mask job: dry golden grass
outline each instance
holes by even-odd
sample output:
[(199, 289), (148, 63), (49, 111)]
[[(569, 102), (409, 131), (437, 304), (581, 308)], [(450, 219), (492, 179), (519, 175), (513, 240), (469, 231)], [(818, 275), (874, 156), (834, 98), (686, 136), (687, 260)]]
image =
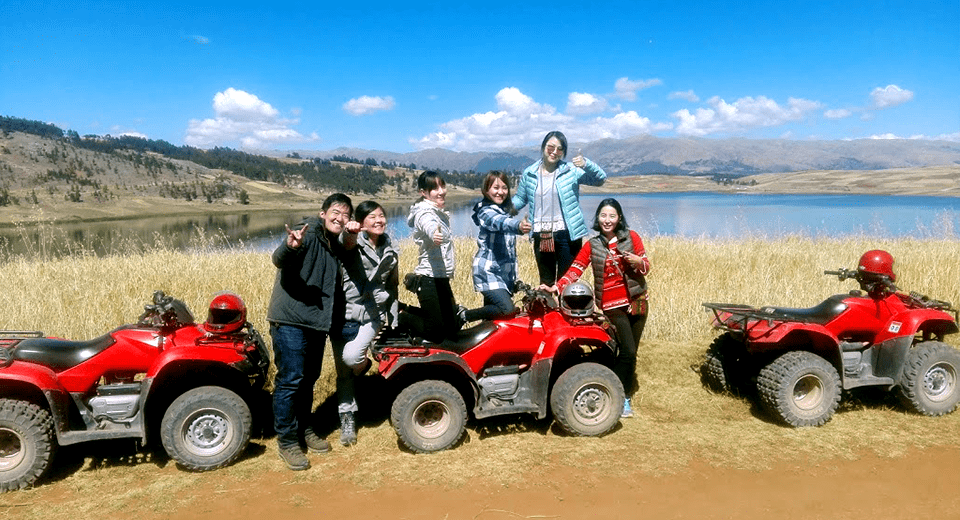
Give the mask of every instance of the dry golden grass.
[[(570, 438), (528, 415), (471, 422), (466, 441), (456, 449), (431, 455), (414, 455), (401, 451), (383, 410), (362, 409), (359, 445), (348, 450), (337, 445), (333, 367), (329, 354), (315, 396), (335, 449), (330, 455), (312, 456), (312, 471), (289, 473), (278, 458), (273, 440), (255, 440), (246, 459), (210, 475), (181, 472), (159, 452), (137, 452), (131, 442), (71, 447), (55, 463), (53, 474), (40, 488), (0, 496), (0, 509), (23, 519), (130, 516), (141, 512), (168, 516), (196, 497), (197, 490), (242, 489), (268, 472), (289, 483), (346, 481), (371, 490), (395, 482), (454, 487), (467, 485), (477, 479), (506, 485), (544, 474), (560, 466), (602, 468), (606, 475), (661, 474), (681, 471), (692, 459), (723, 467), (762, 469), (785, 463), (815, 464), (831, 459), (853, 459), (868, 451), (883, 457), (902, 456), (913, 448), (960, 445), (960, 413), (934, 419), (906, 413), (892, 397), (865, 392), (848, 397), (833, 420), (821, 428), (793, 429), (772, 424), (751, 401), (705, 391), (694, 368), (713, 336), (700, 303), (707, 301), (809, 307), (829, 295), (854, 289), (854, 283), (822, 275), (822, 270), (853, 266), (863, 251), (884, 247), (895, 256), (899, 285), (941, 299), (960, 302), (960, 242), (948, 240), (813, 239), (796, 237), (733, 241), (656, 237), (645, 240), (651, 259), (651, 314), (637, 361), (640, 389), (635, 399), (638, 416), (603, 438)], [(245, 298), (253, 324), (266, 332), (266, 310), (275, 272), (267, 253), (183, 253), (160, 250), (139, 254), (40, 260), (12, 259), (0, 266), (0, 328), (31, 329), (74, 339), (88, 339), (136, 319), (155, 288), (184, 300), (201, 320), (210, 299), (221, 290), (234, 290)], [(469, 264), (476, 247), (471, 239), (457, 242), (458, 268), (454, 289), (458, 300), (469, 306), (481, 303), (470, 282)], [(521, 279), (536, 281), (529, 243), (520, 243)], [(415, 256), (412, 242), (401, 243), (401, 273), (410, 272)], [(380, 392), (374, 377), (364, 377), (367, 403), (375, 401)], [(401, 289), (403, 300), (414, 304), (414, 297)]]

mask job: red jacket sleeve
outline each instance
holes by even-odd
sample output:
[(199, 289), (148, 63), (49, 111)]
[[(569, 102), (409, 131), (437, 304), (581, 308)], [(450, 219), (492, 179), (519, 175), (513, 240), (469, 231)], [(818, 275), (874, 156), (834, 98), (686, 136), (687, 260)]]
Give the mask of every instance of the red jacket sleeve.
[(591, 251), (591, 244), (588, 240), (580, 250), (569, 269), (556, 284), (558, 292), (562, 292), (563, 288), (567, 285), (579, 279), (582, 275), (589, 262)]
[(650, 270), (650, 263), (645, 251), (644, 246), (640, 237), (635, 231), (631, 230), (630, 232), (632, 243), (633, 243), (634, 253), (640, 256), (642, 260), (639, 265), (632, 265), (632, 268), (637, 272), (643, 275), (647, 275)]

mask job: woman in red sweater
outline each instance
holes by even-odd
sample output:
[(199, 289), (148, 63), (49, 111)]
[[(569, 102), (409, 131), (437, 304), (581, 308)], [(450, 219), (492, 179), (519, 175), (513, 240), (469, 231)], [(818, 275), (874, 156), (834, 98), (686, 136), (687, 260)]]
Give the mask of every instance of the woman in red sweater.
[(559, 294), (566, 285), (577, 280), (588, 267), (592, 267), (594, 282), (594, 294), (603, 312), (615, 327), (615, 338), (619, 344), (618, 357), (613, 368), (623, 385), (626, 397), (622, 417), (633, 417), (630, 397), (635, 390), (635, 380), (637, 349), (648, 314), (647, 288), (645, 277), (649, 272), (650, 266), (642, 241), (638, 234), (628, 228), (619, 202), (611, 197), (599, 202), (593, 228), (600, 233), (589, 240), (579, 252), (572, 265), (553, 289)]

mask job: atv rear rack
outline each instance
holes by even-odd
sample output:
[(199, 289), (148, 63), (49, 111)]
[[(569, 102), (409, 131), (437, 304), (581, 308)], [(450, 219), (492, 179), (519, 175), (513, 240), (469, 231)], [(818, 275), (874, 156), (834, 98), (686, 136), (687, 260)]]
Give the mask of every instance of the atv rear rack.
[(820, 321), (811, 317), (804, 317), (793, 314), (784, 314), (777, 308), (771, 307), (757, 308), (747, 305), (719, 303), (702, 303), (704, 307), (712, 311), (714, 315), (713, 323), (714, 327), (734, 332), (747, 332), (749, 321), (766, 322), (768, 327), (773, 327), (773, 323), (808, 323)]

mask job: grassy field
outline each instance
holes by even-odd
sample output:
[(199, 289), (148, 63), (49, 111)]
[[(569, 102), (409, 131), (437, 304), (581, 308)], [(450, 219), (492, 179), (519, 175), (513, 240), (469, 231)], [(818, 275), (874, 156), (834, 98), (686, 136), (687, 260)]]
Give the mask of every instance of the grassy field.
[[(695, 370), (714, 335), (701, 302), (726, 302), (797, 307), (813, 306), (829, 295), (854, 289), (856, 283), (822, 275), (825, 269), (853, 268), (861, 253), (872, 248), (885, 248), (895, 256), (899, 286), (940, 299), (960, 303), (960, 240), (879, 240), (867, 238), (832, 239), (787, 237), (771, 241), (746, 239), (737, 241), (652, 237), (645, 241), (653, 266), (650, 277), (651, 313), (639, 353), (637, 371), (640, 387), (634, 403), (639, 414), (605, 437), (580, 439), (564, 436), (548, 422), (517, 416), (470, 423), (466, 442), (452, 451), (418, 456), (400, 450), (386, 413), (390, 403), (378, 402), (379, 383), (372, 375), (360, 380), (360, 444), (347, 450), (337, 444), (330, 455), (312, 457), (314, 470), (295, 474), (285, 471), (272, 439), (255, 439), (247, 455), (235, 465), (212, 474), (193, 474), (178, 470), (159, 450), (137, 451), (130, 441), (63, 449), (49, 478), (34, 489), (0, 496), (0, 511), (22, 519), (130, 516), (139, 513), (171, 514), (191, 499), (191, 489), (238, 489), (265, 472), (274, 472), (288, 482), (348, 482), (369, 490), (398, 481), (457, 488), (481, 477), (505, 485), (560, 467), (602, 468), (607, 475), (629, 475), (638, 471), (655, 475), (677, 472), (694, 460), (715, 466), (760, 470), (796, 460), (814, 464), (830, 459), (853, 459), (869, 451), (882, 457), (902, 456), (914, 448), (960, 445), (960, 413), (933, 419), (906, 413), (892, 397), (864, 391), (847, 397), (833, 420), (821, 428), (793, 429), (775, 425), (749, 400), (705, 391)], [(102, 258), (82, 254), (68, 259), (8, 258), (0, 267), (0, 329), (36, 330), (73, 339), (89, 339), (136, 319), (156, 288), (185, 301), (200, 320), (210, 299), (221, 290), (235, 291), (245, 299), (250, 320), (263, 332), (268, 329), (265, 317), (275, 272), (267, 254), (207, 251), (200, 243), (197, 253), (172, 252), (160, 247), (148, 253), (115, 255)], [(328, 349), (323, 375), (315, 391), (315, 403), (331, 441), (337, 440), (333, 366)], [(457, 242), (457, 273), (454, 290), (460, 304), (479, 306), (481, 299), (470, 284), (469, 264), (476, 247), (471, 239)], [(520, 278), (535, 282), (535, 270), (529, 243), (520, 243)], [(411, 271), (415, 254), (413, 242), (401, 244), (401, 274)], [(401, 289), (402, 300), (414, 304), (413, 295)]]

